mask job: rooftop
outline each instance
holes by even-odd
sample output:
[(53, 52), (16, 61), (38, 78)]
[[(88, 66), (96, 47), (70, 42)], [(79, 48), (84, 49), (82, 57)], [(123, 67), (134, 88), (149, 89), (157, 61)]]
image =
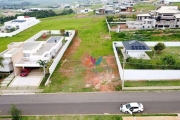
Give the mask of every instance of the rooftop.
[(60, 38), (64, 38), (61, 36), (54, 36), (50, 37), (47, 41), (47, 43), (55, 43), (60, 41), (62, 39)]
[(25, 20), (20, 20), (17, 19), (12, 21), (13, 22), (17, 22), (21, 23), (27, 21)]
[(137, 16), (149, 16), (150, 18), (150, 14), (146, 13), (148, 14), (137, 14)]
[(24, 42), (23, 50), (32, 50), (36, 48), (41, 44), (43, 43), (39, 41), (34, 41), (32, 42)]
[(162, 6), (155, 12), (162, 13), (178, 13), (179, 12), (178, 7), (179, 6)]
[(50, 51), (50, 49), (54, 46), (55, 46), (56, 43), (47, 43), (43, 44), (41, 48), (37, 51), (38, 52), (32, 55), (41, 55), (45, 53), (46, 51)]
[(151, 50), (144, 42), (135, 40), (130, 40), (132, 41), (123, 41), (122, 43), (126, 50), (137, 50), (150, 51)]

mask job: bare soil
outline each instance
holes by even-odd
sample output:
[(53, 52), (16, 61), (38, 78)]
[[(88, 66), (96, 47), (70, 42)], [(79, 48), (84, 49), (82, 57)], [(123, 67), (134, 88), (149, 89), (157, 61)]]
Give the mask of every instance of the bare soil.
[[(92, 87), (97, 90), (100, 91), (114, 91), (115, 89), (114, 87), (119, 84), (120, 84), (119, 77), (118, 69), (116, 64), (115, 57), (112, 55), (107, 56), (103, 56), (103, 58), (102, 62), (98, 65), (94, 65), (91, 60), (91, 57), (94, 57), (88, 54), (84, 54), (80, 59), (82, 60), (76, 61), (71, 60), (67, 59), (70, 58), (72, 54), (74, 54), (77, 50), (80, 45), (81, 41), (81, 39), (77, 37), (75, 37), (72, 42), (68, 49), (66, 51), (63, 57), (63, 62), (59, 71), (63, 73), (66, 77), (71, 77), (76, 74), (77, 74), (77, 71), (82, 73), (81, 74), (83, 75), (83, 79), (82, 83), (86, 83), (84, 85), (85, 88)], [(98, 59), (97, 57), (96, 60)]]

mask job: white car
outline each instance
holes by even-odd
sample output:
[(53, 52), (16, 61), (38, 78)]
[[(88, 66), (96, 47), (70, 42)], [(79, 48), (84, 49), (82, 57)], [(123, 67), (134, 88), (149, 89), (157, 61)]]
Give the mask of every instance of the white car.
[(121, 111), (125, 113), (128, 113), (133, 114), (131, 113), (138, 112), (139, 113), (144, 111), (144, 107), (143, 107), (142, 103), (132, 102), (133, 103), (129, 103), (122, 105), (121, 103), (120, 110)]

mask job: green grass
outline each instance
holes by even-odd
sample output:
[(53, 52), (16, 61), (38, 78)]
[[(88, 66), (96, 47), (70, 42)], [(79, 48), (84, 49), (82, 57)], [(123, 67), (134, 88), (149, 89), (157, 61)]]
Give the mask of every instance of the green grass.
[(125, 85), (124, 83), (125, 87), (137, 87), (152, 86), (180, 86), (180, 80), (166, 80), (152, 81), (145, 80), (141, 81), (125, 81)]
[(126, 31), (118, 33), (112, 32), (111, 34), (113, 42), (114, 41), (123, 41), (128, 40), (135, 39), (143, 41), (180, 41), (180, 29), (168, 29), (162, 30), (153, 29), (149, 30), (136, 30), (128, 31), (128, 32)]
[(113, 116), (109, 115), (89, 115), (85, 116), (45, 116), (31, 117), (23, 117), (23, 119), (21, 120), (122, 120), (122, 116), (118, 115), (111, 115)]
[[(128, 115), (123, 114), (125, 115), (81, 115), (77, 116), (79, 115), (63, 116), (24, 116), (23, 115), (22, 120), (123, 120), (122, 117), (130, 117), (133, 115), (126, 114)], [(177, 114), (135, 114), (132, 116), (140, 117), (144, 117), (159, 116), (177, 116)], [(0, 116), (0, 120), (3, 120), (3, 118), (12, 118), (9, 116)]]
[(139, 3), (133, 6), (136, 11), (138, 11), (142, 10), (143, 12), (146, 11), (153, 10), (157, 7), (150, 3)]
[[(149, 67), (138, 68), (136, 68), (140, 66), (139, 65), (137, 66), (136, 64), (134, 65), (127, 62), (126, 61), (125, 68), (128, 69), (179, 69), (176, 67), (175, 66), (179, 65), (177, 64), (174, 66), (167, 67), (165, 68), (162, 66), (163, 64), (161, 60), (163, 57), (168, 55), (173, 56), (174, 59), (175, 57), (176, 63), (178, 63), (180, 59), (180, 54), (179, 56), (180, 52), (179, 51), (180, 47), (167, 47), (163, 50), (162, 50), (160, 54), (158, 54), (156, 53), (154, 57), (154, 53), (153, 47), (150, 48), (153, 50), (152, 52), (146, 52), (147, 54), (151, 59), (152, 60), (142, 60), (141, 64), (147, 66), (149, 65)], [(123, 61), (122, 57), (120, 57), (120, 61), (122, 62)], [(118, 54), (121, 56), (122, 56), (122, 53)], [(118, 48), (121, 49), (123, 48)]]

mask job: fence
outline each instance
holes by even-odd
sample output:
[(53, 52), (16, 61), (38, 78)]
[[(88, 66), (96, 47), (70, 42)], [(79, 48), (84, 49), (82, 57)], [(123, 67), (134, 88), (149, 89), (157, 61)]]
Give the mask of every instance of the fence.
[(75, 31), (73, 30), (66, 30), (72, 34), (68, 37), (65, 37), (65, 41), (66, 39), (67, 41), (62, 47), (60, 50), (60, 51), (54, 60), (52, 64), (49, 69), (50, 75), (46, 83), (45, 84), (46, 86), (49, 82), (50, 84), (50, 78), (54, 71), (57, 65), (65, 52), (69, 45), (75, 35)]
[[(113, 48), (116, 60), (118, 67), (119, 73), (121, 80), (151, 80), (163, 80), (172, 79), (170, 80), (176, 79), (180, 79), (180, 70), (144, 70), (140, 69), (142, 70), (132, 69), (124, 69), (124, 77), (123, 74), (123, 68), (122, 68), (120, 60), (118, 54), (116, 50), (116, 47), (123, 47), (123, 46), (122, 42), (113, 42)], [(163, 42), (165, 45), (170, 47), (171, 46), (180, 46), (180, 42)], [(144, 42), (149, 46), (153, 46), (157, 44), (159, 42)]]

